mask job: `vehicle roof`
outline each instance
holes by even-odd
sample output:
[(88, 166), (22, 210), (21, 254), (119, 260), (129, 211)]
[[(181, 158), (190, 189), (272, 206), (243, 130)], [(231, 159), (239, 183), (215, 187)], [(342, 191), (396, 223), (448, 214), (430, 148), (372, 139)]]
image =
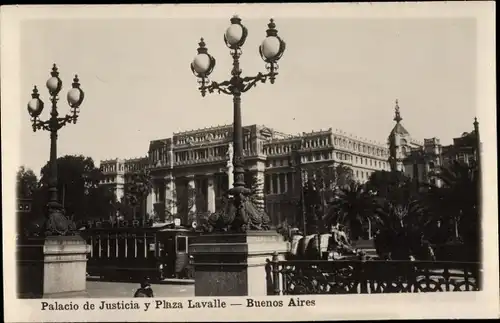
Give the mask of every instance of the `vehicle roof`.
[(176, 227), (172, 224), (168, 223), (163, 223), (159, 224), (153, 224), (153, 226), (135, 227), (131, 226), (125, 227), (120, 227), (116, 226), (110, 227), (90, 227), (84, 226), (79, 229), (79, 231), (84, 232), (131, 232), (129, 231), (138, 232), (192, 232), (193, 230), (189, 228), (183, 227)]

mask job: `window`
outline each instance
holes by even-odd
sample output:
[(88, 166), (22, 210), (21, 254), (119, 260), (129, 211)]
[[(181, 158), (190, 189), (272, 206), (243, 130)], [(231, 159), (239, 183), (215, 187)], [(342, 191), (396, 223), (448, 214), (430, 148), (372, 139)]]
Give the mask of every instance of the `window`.
[(183, 236), (179, 236), (175, 238), (177, 239), (176, 240), (177, 252), (183, 253), (187, 253), (187, 237)]
[(286, 172), (287, 181), (287, 185), (286, 190), (288, 191), (289, 189), (293, 188), (293, 183), (294, 185), (293, 178), (293, 173), (289, 172), (287, 174)]
[(126, 247), (127, 245), (126, 252), (126, 257), (130, 258), (134, 258), (135, 256), (136, 251), (135, 248), (136, 247), (135, 242), (135, 238), (127, 238), (126, 241)]

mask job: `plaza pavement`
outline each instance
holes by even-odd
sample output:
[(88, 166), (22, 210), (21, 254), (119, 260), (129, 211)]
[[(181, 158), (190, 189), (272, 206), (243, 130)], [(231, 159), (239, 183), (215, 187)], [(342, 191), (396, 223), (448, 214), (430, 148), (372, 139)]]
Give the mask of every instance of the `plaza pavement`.
[[(90, 279), (92, 280), (87, 280), (87, 291), (90, 298), (128, 298), (132, 297), (139, 286), (138, 282), (113, 282)], [(179, 284), (170, 282), (163, 282), (161, 283), (152, 283), (152, 288), (156, 297), (194, 297), (194, 284)]]

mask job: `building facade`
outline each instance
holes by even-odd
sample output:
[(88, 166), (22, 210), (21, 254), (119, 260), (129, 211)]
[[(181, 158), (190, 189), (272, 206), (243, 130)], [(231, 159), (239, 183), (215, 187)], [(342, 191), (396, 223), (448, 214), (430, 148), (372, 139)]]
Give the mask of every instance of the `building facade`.
[[(415, 140), (403, 126), (399, 105), (396, 100), (394, 127), (390, 133), (386, 145), (351, 135), (341, 131), (331, 129), (307, 132), (297, 135), (285, 134), (269, 127), (260, 125), (245, 126), (243, 130), (243, 151), (248, 186), (252, 177), (263, 183), (262, 198), (265, 208), (274, 224), (279, 224), (287, 217), (295, 217), (298, 210), (293, 201), (300, 197), (300, 178), (296, 169), (290, 163), (293, 150), (298, 152), (303, 168), (328, 168), (332, 169), (341, 164), (351, 168), (354, 179), (361, 183), (366, 182), (374, 171), (388, 171), (392, 169), (401, 171), (411, 178), (418, 177), (420, 182), (432, 182), (431, 173), (453, 158), (468, 158), (470, 150), (466, 139), (458, 139), (454, 141), (454, 145), (442, 147), (438, 138), (426, 139), (422, 142)], [(232, 185), (232, 125), (224, 125), (175, 133), (169, 138), (150, 141), (147, 157), (121, 160), (117, 159), (101, 161), (101, 166), (105, 179), (102, 184), (111, 186), (119, 199), (123, 196), (124, 191), (131, 174), (135, 171), (148, 168), (152, 178), (153, 188), (147, 202), (147, 213), (151, 214), (181, 217), (182, 222), (189, 223), (189, 213), (212, 212), (218, 209), (224, 194)]]
[(454, 161), (470, 164), (476, 157), (478, 142), (475, 130), (471, 132), (464, 132), (461, 137), (453, 138), (453, 144), (445, 146), (441, 144), (439, 139), (435, 137), (426, 139), (422, 142), (415, 140), (405, 128), (402, 124), (402, 119), (398, 102), (396, 100), (395, 115), (394, 120), (396, 123), (388, 138), (388, 143), (390, 154), (389, 162), (391, 169), (401, 171), (407, 176), (412, 179), (417, 179), (417, 183), (430, 184), (440, 187), (442, 185), (441, 181), (432, 175), (438, 173), (441, 168), (449, 165)]
[[(232, 184), (232, 125), (219, 126), (176, 133), (170, 138), (151, 141), (149, 146), (148, 157), (132, 159), (116, 159), (101, 161), (101, 168), (106, 178), (102, 184), (113, 187), (119, 200), (123, 195), (128, 178), (133, 171), (148, 168), (153, 181), (153, 190), (148, 198), (147, 214), (161, 214), (164, 208), (167, 215), (179, 214), (182, 220), (188, 222), (187, 213), (204, 212), (214, 212), (218, 207), (224, 194)], [(289, 200), (299, 196), (297, 170), (290, 165), (291, 154), (294, 149), (299, 153), (303, 167), (335, 167), (342, 163), (351, 168), (355, 179), (364, 183), (375, 170), (389, 170), (389, 150), (385, 145), (353, 136), (341, 131), (331, 129), (307, 132), (297, 135), (288, 135), (265, 126), (252, 125), (244, 127), (244, 146), (245, 168), (247, 172), (247, 183), (252, 176), (263, 184), (262, 197), (265, 202), (265, 208), (276, 225), (284, 220), (286, 215), (295, 214), (296, 208)]]

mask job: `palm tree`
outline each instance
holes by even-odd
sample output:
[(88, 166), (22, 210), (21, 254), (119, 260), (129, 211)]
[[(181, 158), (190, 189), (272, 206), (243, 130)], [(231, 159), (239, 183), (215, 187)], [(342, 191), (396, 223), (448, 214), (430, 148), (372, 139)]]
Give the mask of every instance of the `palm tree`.
[(336, 196), (329, 202), (329, 206), (323, 220), (326, 225), (330, 226), (337, 223), (342, 224), (349, 228), (351, 239), (359, 237), (362, 225), (372, 217), (371, 212), (373, 205), (373, 196), (367, 192), (364, 186), (356, 182), (352, 182), (337, 189)]
[(436, 213), (440, 213), (443, 220), (453, 223), (455, 236), (457, 238), (462, 235), (468, 235), (472, 233), (471, 229), (476, 229), (479, 224), (479, 207), (478, 168), (476, 163), (468, 164), (455, 161), (448, 166), (441, 167), (437, 173), (432, 175), (443, 183), (442, 187), (430, 187), (432, 205)]
[(352, 168), (349, 167), (342, 163), (340, 163), (335, 169), (335, 182), (337, 186), (342, 187), (346, 185), (351, 185), (354, 181), (354, 176)]
[(404, 202), (411, 196), (411, 179), (402, 172), (400, 171), (376, 171), (371, 174), (369, 179), (366, 184), (366, 190), (376, 192), (378, 196), (395, 202), (395, 201)]
[[(407, 259), (411, 255), (421, 255), (422, 249), (422, 240), (428, 238), (424, 229), (430, 221), (429, 214), (425, 207), (418, 200), (410, 199), (403, 203), (390, 201), (383, 199), (376, 202), (375, 207), (375, 217), (379, 231), (375, 242), (379, 253), (390, 253), (393, 259)], [(379, 252), (384, 249), (387, 252)]]

